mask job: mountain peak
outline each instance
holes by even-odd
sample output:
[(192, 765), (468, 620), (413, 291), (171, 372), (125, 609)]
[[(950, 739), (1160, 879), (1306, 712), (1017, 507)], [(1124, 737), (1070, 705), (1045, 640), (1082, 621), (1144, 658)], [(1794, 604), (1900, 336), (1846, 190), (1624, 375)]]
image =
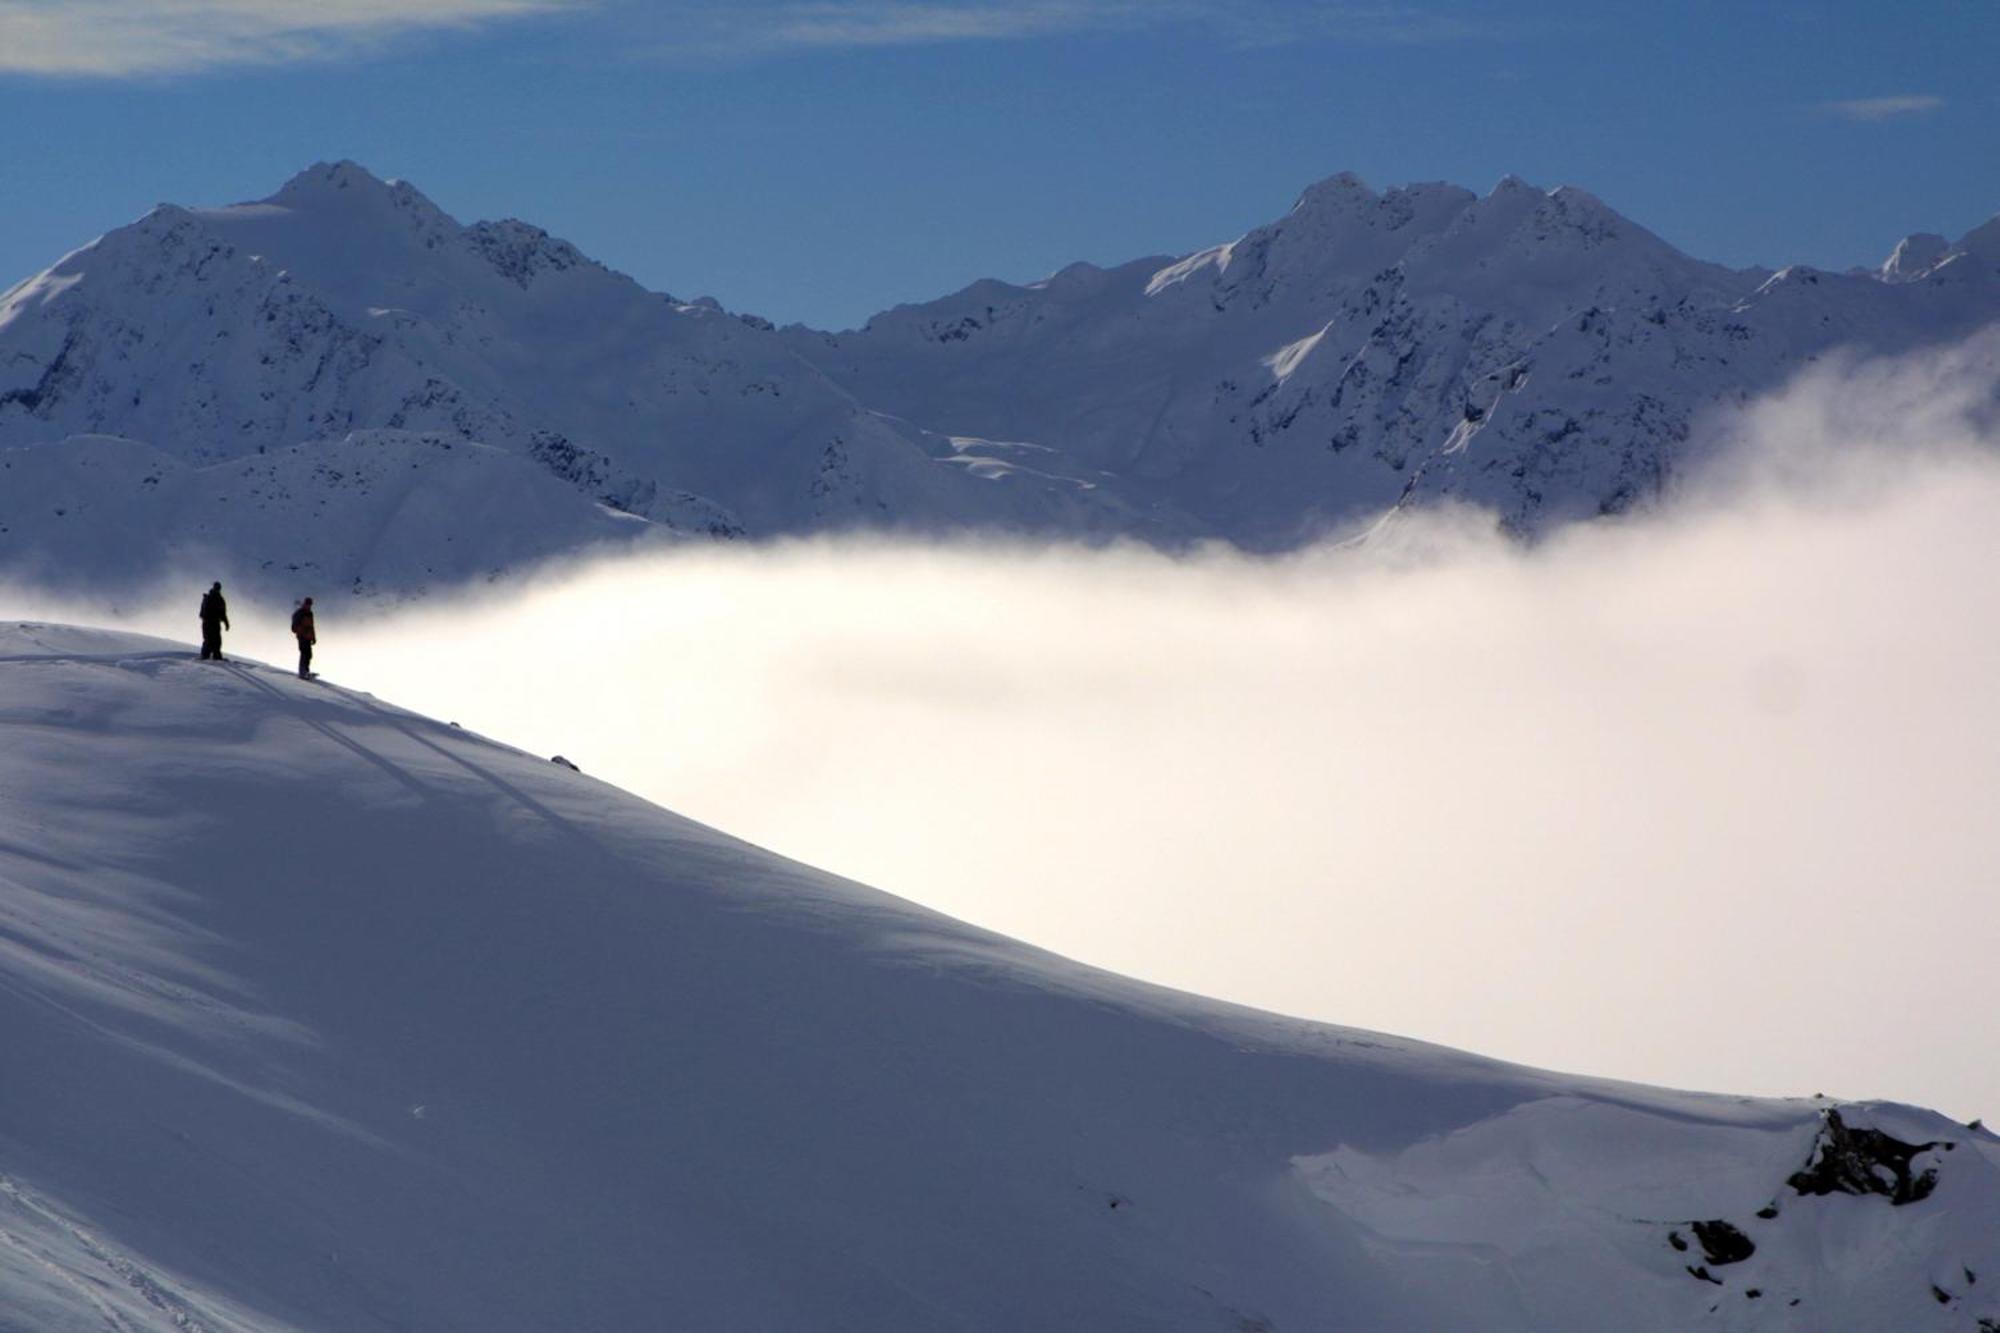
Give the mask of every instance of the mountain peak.
[(387, 193), (390, 187), (388, 183), (354, 161), (343, 159), (332, 163), (323, 161), (315, 163), (291, 177), (271, 198), (271, 203), (307, 199), (356, 189)]
[(1344, 171), (1309, 186), (1301, 193), (1294, 205), (1292, 213), (1319, 213), (1351, 210), (1376, 201), (1377, 196), (1358, 175), (1350, 171)]
[(1560, 185), (1546, 193), (1534, 212), (1538, 222), (1545, 229), (1568, 236), (1587, 247), (1635, 236), (1651, 236), (1596, 196), (1573, 185)]
[(2000, 215), (1996, 215), (1985, 223), (1962, 236), (1954, 248), (1958, 252), (1969, 254), (2000, 263)]
[(448, 216), (415, 186), (404, 180), (384, 180), (356, 162), (344, 159), (333, 163), (319, 162), (293, 176), (276, 193), (260, 203), (306, 212), (377, 213), (399, 212), (426, 223), (444, 220)]
[(1952, 247), (1944, 236), (1933, 233), (1914, 233), (1902, 239), (1878, 272), (1885, 281), (1895, 282), (1910, 281), (1927, 273), (1951, 251)]
[(1541, 195), (1545, 192), (1535, 185), (1512, 173), (1508, 173), (1497, 182), (1489, 193), (1488, 197), (1505, 197), (1523, 194)]
[(1353, 172), (1343, 172), (1306, 188), (1287, 217), (1260, 231), (1286, 235), (1315, 247), (1334, 246), (1339, 252), (1366, 265), (1381, 266), (1392, 262), (1415, 237), (1443, 228), (1476, 197), (1471, 192), (1445, 182), (1426, 182), (1388, 188), (1378, 193)]

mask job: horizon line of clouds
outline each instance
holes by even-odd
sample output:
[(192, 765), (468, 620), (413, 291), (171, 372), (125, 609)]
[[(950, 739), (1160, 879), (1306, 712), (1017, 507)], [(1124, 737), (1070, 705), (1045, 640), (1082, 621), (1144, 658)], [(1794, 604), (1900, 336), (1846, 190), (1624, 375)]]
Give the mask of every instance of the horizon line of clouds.
[(425, 31), (468, 30), (531, 17), (594, 15), (612, 26), (620, 51), (668, 60), (731, 59), (1197, 28), (1208, 30), (1241, 49), (1315, 40), (1387, 45), (1453, 42), (1479, 36), (1483, 27), (1437, 8), (1413, 3), (1347, 3), (1341, 0), (880, 0), (668, 0), (640, 5), (627, 0), (0, 0), (0, 76), (112, 79), (198, 74), (230, 66), (294, 64), (369, 53), (395, 37)]
[(228, 66), (293, 64), (363, 51), (398, 35), (428, 30), (466, 30), (495, 22), (580, 9), (595, 0), (0, 0), (0, 75), (111, 79), (190, 74)]
[(1875, 97), (1829, 101), (1819, 104), (1819, 109), (1826, 114), (1857, 123), (1877, 123), (1893, 119), (1927, 115), (1942, 109), (1946, 103), (1943, 97), (1931, 94), (1902, 94)]

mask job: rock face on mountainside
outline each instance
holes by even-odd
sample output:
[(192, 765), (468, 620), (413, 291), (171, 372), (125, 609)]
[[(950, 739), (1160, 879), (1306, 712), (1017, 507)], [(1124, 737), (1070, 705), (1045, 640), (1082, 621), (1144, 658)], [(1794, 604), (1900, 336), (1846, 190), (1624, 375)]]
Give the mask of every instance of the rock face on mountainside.
[[(1836, 349), (1894, 353), (1958, 338), (2000, 318), (2000, 219), (1959, 240), (1913, 235), (1875, 273), (1735, 272), (1688, 258), (1582, 191), (1505, 181), (1484, 197), (1444, 184), (1376, 192), (1345, 174), (1310, 188), (1288, 215), (1225, 246), (1103, 270), (1080, 263), (1030, 287), (987, 281), (839, 335), (791, 328), (650, 292), (524, 222), (457, 224), (412, 187), (343, 163), (309, 169), (265, 201), (214, 210), (164, 206), (0, 296), (0, 455), (47, 451), (13, 470), (38, 488), (0, 499), (0, 569), (61, 568), (88, 582), (130, 577), (123, 564), (93, 564), (79, 514), (127, 515), (118, 548), (213, 552), (238, 574), (310, 568), (335, 589), (406, 590), (495, 571), (600, 541), (788, 535), (864, 528), (1183, 543), (1218, 537), (1260, 551), (1351, 532), (1391, 507), (1457, 500), (1487, 506), (1521, 534), (1648, 502), (1695, 461), (1702, 413), (1771, 388)], [(170, 505), (161, 481), (104, 464), (104, 435), (139, 442), (187, 477)], [(407, 462), (394, 488), (431, 535), (384, 517), (386, 482), (359, 491), (345, 480), (378, 471), (384, 447)], [(525, 469), (438, 447), (444, 439), (500, 450)], [(303, 535), (299, 515), (348, 536)]]
[(0, 951), (0, 1329), (84, 1333), (753, 1329), (769, 1333), (1087, 1329), (1095, 1333), (1551, 1333), (1731, 1331), (1973, 1333), (2000, 1320), (2000, 1139), (1909, 1106), (1712, 1097), (1540, 1072), (1393, 1037), (1263, 1015), (1096, 972), (749, 847), (551, 762), (337, 687), (245, 661), (199, 663), (192, 645), (59, 626), (0, 624)]

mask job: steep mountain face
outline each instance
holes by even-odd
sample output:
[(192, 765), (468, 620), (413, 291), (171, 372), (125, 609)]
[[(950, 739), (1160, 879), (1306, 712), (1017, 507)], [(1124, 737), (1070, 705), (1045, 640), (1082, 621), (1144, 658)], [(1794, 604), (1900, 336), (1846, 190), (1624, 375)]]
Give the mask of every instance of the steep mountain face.
[(706, 1329), (1348, 1333), (1751, 1330), (1976, 1333), (2000, 1320), (2000, 1139), (1906, 1106), (1709, 1097), (1549, 1074), (1389, 1037), (1259, 1014), (1103, 975), (746, 846), (552, 763), (342, 689), (247, 662), (197, 663), (190, 645), (76, 628), (0, 624), (0, 965), (0, 1330), (75, 1331)]
[[(0, 297), (0, 446), (63, 446), (68, 437), (112, 435), (140, 441), (196, 469), (308, 444), (334, 472), (367, 466), (343, 454), (377, 447), (382, 430), (471, 441), (524, 458), (587, 499), (686, 535), (768, 535), (854, 526), (993, 527), (1074, 532), (1146, 530), (1152, 520), (1119, 503), (1110, 481), (1016, 468), (982, 475), (960, 447), (869, 411), (788, 350), (774, 333), (707, 304), (681, 304), (590, 262), (568, 245), (518, 221), (460, 226), (407, 184), (384, 184), (350, 162), (310, 169), (264, 202), (208, 211), (164, 206)], [(490, 510), (454, 519), (460, 470), (427, 453), (416, 471), (447, 536), (481, 563), (505, 563), (525, 543), (510, 534), (495, 542)], [(197, 528), (151, 533), (164, 545), (215, 544), (237, 534)], [(17, 512), (8, 549), (41, 554), (45, 536)], [(249, 567), (296, 560), (282, 543), (242, 552)], [(425, 570), (369, 552), (378, 572), (425, 582)], [(329, 522), (346, 512), (341, 495), (324, 490)], [(529, 510), (501, 526), (531, 527), (541, 516)]]
[(1230, 540), (1254, 548), (1281, 547), (1367, 521), (1392, 506), (1458, 499), (1489, 507), (1523, 534), (1656, 498), (1690, 462), (1695, 426), (1704, 411), (1774, 387), (1835, 347), (1889, 353), (1963, 336), (2000, 318), (2000, 219), (1957, 243), (1913, 236), (1878, 274), (1732, 271), (1690, 259), (1578, 189), (1540, 191), (1510, 177), (1483, 198), (1451, 185), (1420, 185), (1378, 194), (1346, 174), (1308, 189), (1288, 216), (1230, 243), (1176, 260), (1148, 259), (1107, 271), (1080, 264), (1029, 287), (986, 281), (932, 304), (896, 308), (849, 334), (786, 329), (791, 345), (862, 399), (939, 432), (1032, 442), (1126, 477)]

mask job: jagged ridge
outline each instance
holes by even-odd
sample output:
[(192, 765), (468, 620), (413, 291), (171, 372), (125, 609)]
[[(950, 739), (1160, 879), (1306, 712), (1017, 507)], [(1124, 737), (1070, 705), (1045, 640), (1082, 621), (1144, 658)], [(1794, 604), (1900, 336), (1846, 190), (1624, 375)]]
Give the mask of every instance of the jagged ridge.
[[(359, 432), (389, 430), (482, 443), (537, 464), (557, 486), (678, 535), (762, 536), (864, 527), (1139, 538), (1173, 545), (1216, 536), (1259, 550), (1352, 531), (1387, 509), (1456, 498), (1489, 507), (1519, 533), (1648, 503), (1697, 462), (1702, 413), (1772, 388), (1837, 347), (1890, 353), (1961, 337), (2000, 317), (2000, 219), (1958, 240), (1911, 236), (1877, 272), (1735, 271), (1692, 260), (1584, 191), (1505, 179), (1484, 196), (1443, 183), (1376, 191), (1347, 173), (1308, 188), (1286, 216), (1225, 246), (1106, 269), (1079, 263), (1028, 287), (987, 280), (939, 301), (887, 311), (849, 334), (790, 328), (649, 292), (526, 222), (457, 224), (414, 188), (339, 162), (310, 168), (263, 202), (203, 211), (164, 206), (0, 297), (0, 446), (54, 446), (75, 466), (36, 465), (47, 486), (77, 494), (93, 483), (69, 437), (121, 435), (197, 468), (307, 444), (337, 454)], [(490, 539), (544, 520), (459, 522), (439, 473), (441, 533), (488, 570), (574, 546), (593, 525), (561, 520), (534, 541)], [(442, 566), (402, 550), (342, 555), (334, 581), (425, 586)], [(0, 565), (49, 564), (68, 538), (31, 503), (11, 509)], [(242, 540), (169, 525), (145, 535), (159, 547)], [(298, 561), (280, 540), (235, 552), (249, 569)]]

